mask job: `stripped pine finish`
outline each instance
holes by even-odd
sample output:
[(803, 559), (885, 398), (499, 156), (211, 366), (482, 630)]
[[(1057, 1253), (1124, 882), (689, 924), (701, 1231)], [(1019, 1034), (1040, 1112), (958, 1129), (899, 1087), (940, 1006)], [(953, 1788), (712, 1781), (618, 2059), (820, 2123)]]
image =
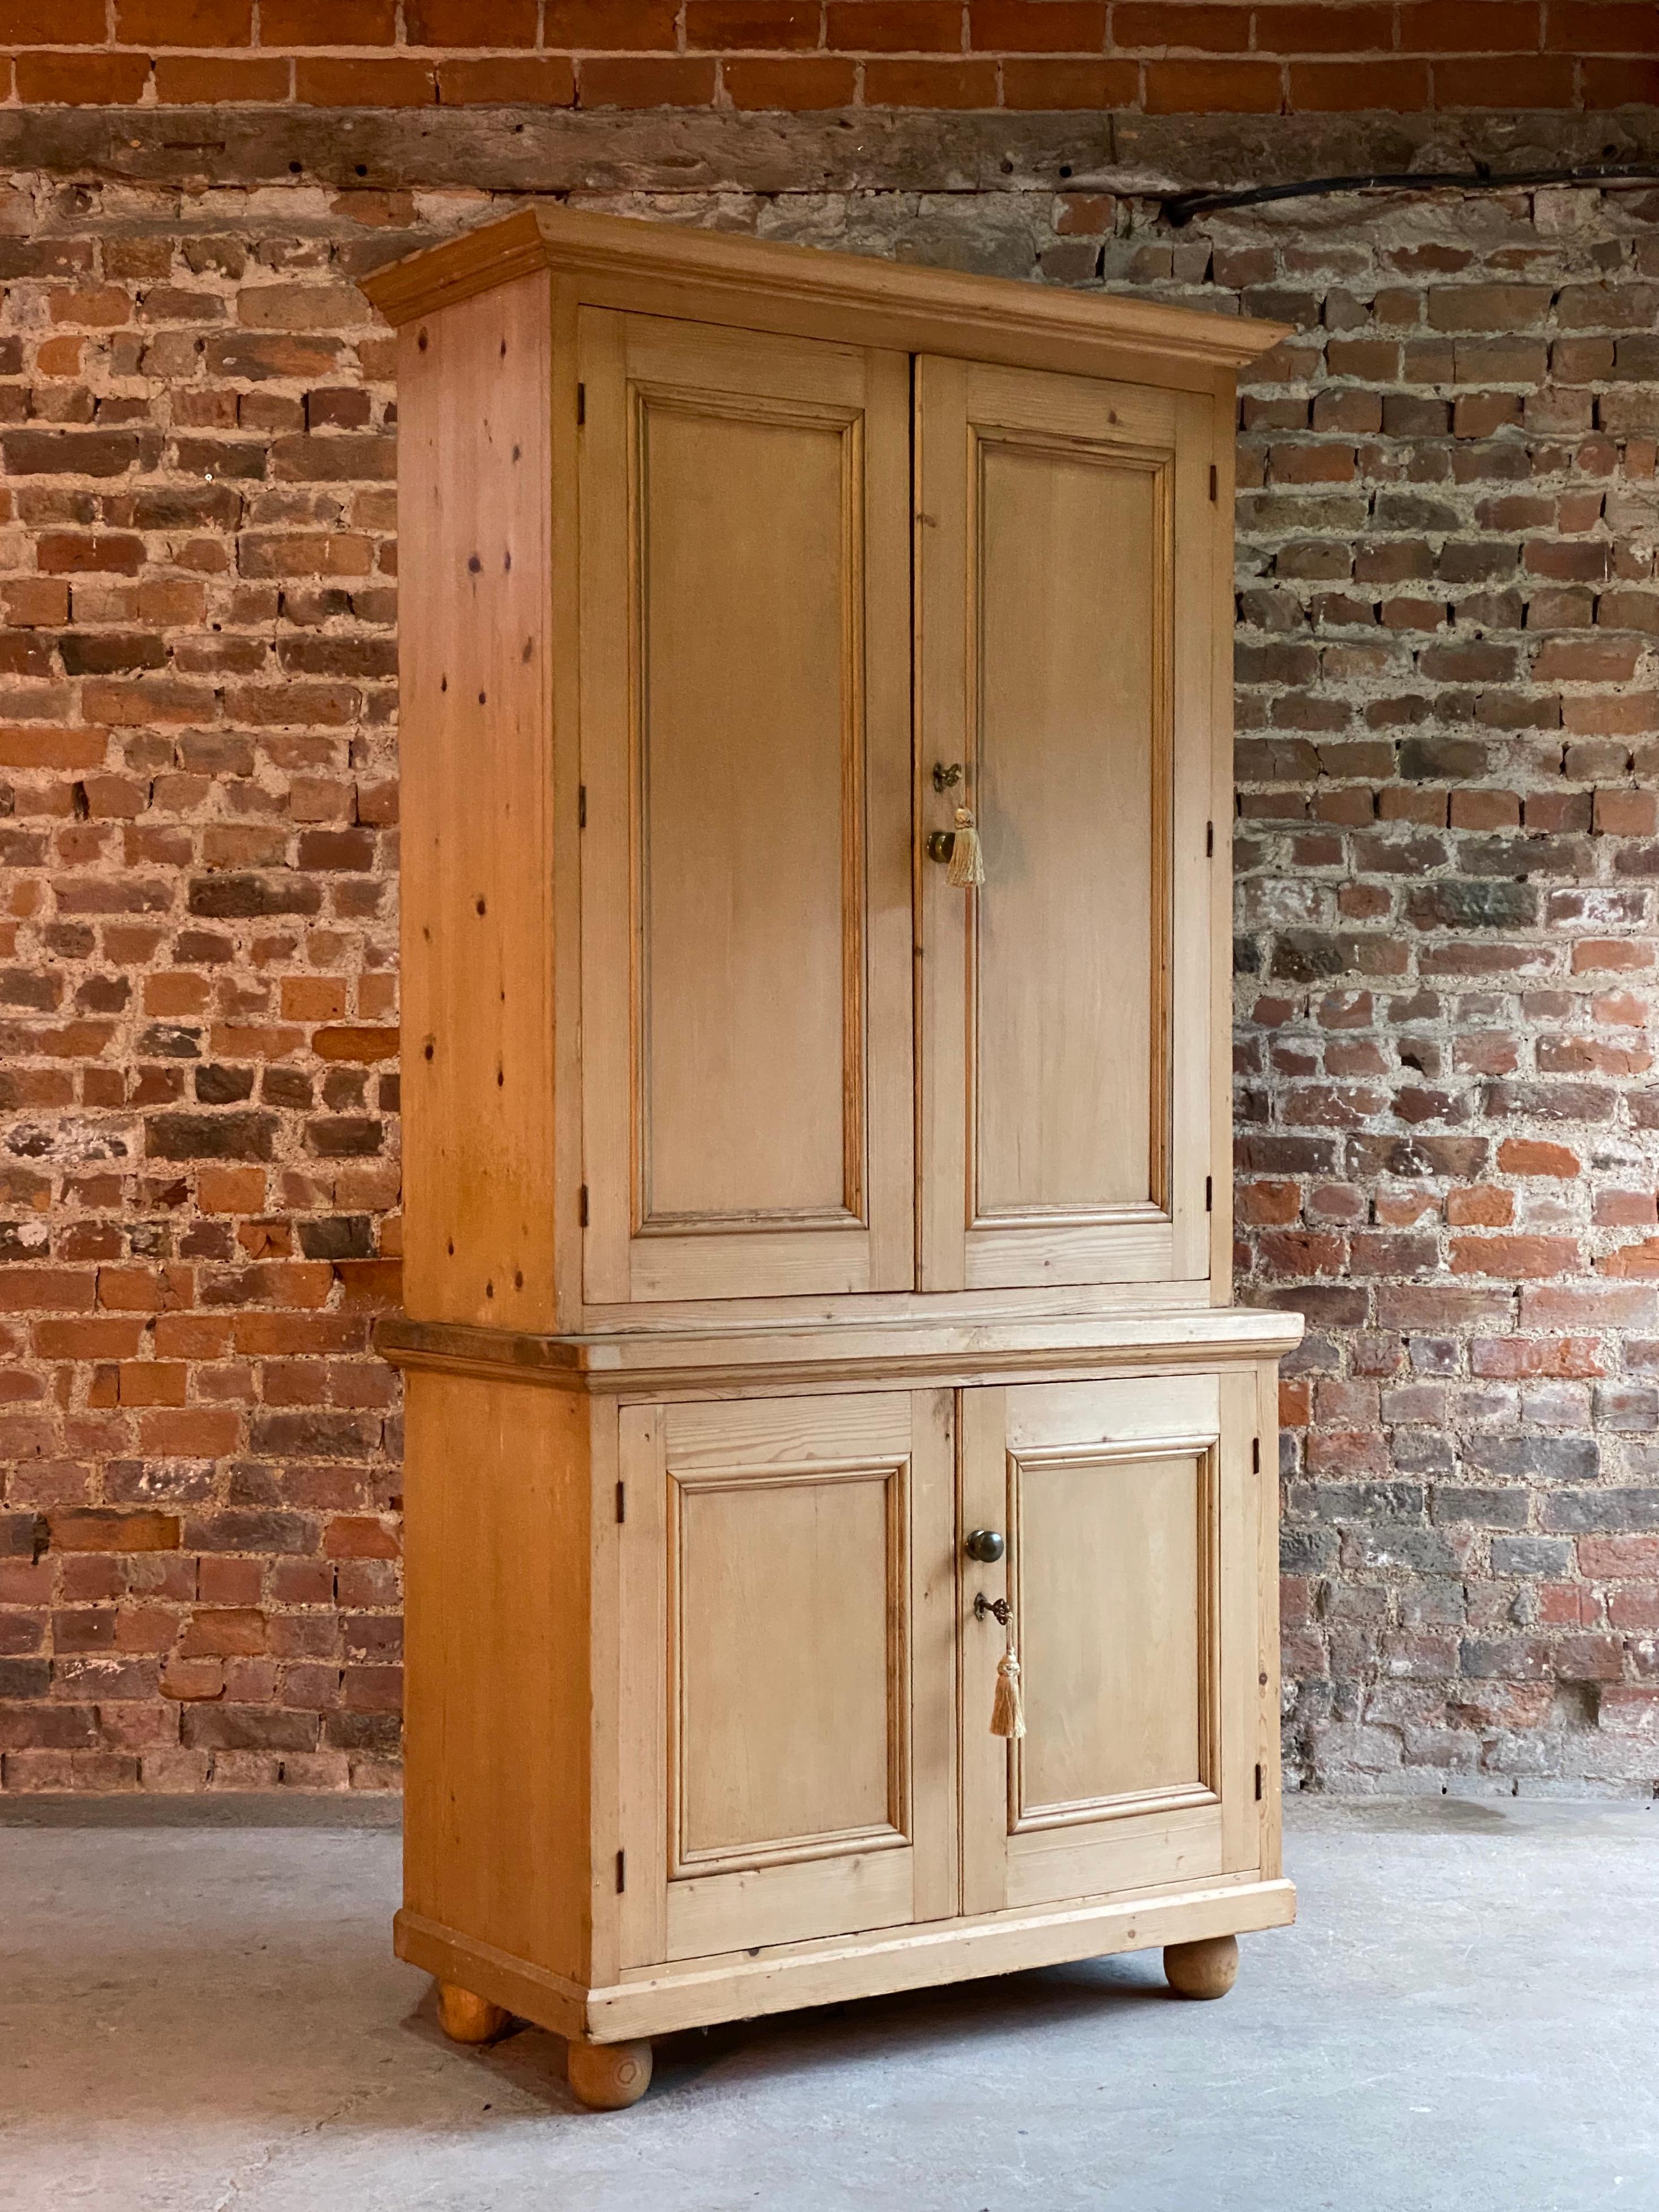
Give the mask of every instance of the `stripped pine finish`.
[(410, 1372), (410, 1805), (401, 1952), (439, 1977), (449, 2033), (485, 2039), (512, 2008), (568, 2037), (572, 2089), (600, 2109), (646, 2093), (652, 2034), (711, 2021), (1162, 1942), (1184, 1993), (1227, 1987), (1239, 1932), (1285, 1922), (1273, 1755), (1274, 1375), (1298, 1320), (1227, 1310), (1225, 1055), (1217, 1014), (1224, 947), (1230, 538), (1211, 489), (1229, 462), (1232, 373), (1274, 330), (544, 210), (380, 272), (368, 288), (404, 330), (408, 789), (405, 921), (412, 1006), (433, 1042), (410, 1105), (409, 1311), (380, 1340)]

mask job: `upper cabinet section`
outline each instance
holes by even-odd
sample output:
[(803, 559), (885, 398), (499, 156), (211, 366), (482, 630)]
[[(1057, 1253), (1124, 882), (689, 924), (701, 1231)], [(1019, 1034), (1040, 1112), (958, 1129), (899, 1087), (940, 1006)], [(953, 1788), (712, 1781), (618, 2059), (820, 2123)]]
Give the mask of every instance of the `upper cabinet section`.
[(941, 866), (923, 868), (923, 1287), (945, 1290), (1201, 1278), (1209, 1273), (1205, 1179), (1209, 1169), (1213, 586), (1211, 404), (1154, 389), (929, 358), (918, 363), (919, 726), (922, 813), (942, 825), (961, 798), (978, 817), (985, 880), (975, 892), (953, 887)]
[(584, 1151), (589, 1194), (583, 1291), (594, 1303), (908, 1288), (913, 1244), (909, 845), (908, 362), (898, 356), (588, 310), (581, 316), (580, 603)]
[[(1164, 1305), (1224, 1296), (1232, 374), (1279, 331), (1142, 301), (975, 278), (552, 209), (525, 214), (380, 271), (364, 287), (399, 332), (405, 1302), (411, 1318), (556, 1334), (691, 1320), (739, 1301), (766, 1316), (929, 1310), (957, 1293), (1023, 1296), (1033, 1310), (1158, 1285)], [(965, 805), (982, 835), (983, 883), (954, 886), (936, 853)]]

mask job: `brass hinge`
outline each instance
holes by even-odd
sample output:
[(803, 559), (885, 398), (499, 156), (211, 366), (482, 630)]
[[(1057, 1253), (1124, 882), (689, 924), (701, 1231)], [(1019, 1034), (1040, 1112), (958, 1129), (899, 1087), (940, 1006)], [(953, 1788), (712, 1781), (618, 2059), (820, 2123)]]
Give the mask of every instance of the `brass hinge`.
[[(576, 396), (576, 420), (579, 427), (585, 425), (586, 408), (586, 391), (585, 383), (578, 382)], [(1211, 496), (1214, 498), (1213, 480), (1213, 469), (1212, 472), (1212, 485)]]
[(586, 786), (579, 786), (578, 811), (578, 830), (586, 830), (587, 816), (587, 804)]
[(1207, 1213), (1212, 1211), (1213, 1184), (1212, 1176), (1206, 1176), (1205, 1189), (1205, 1209)]
[(1255, 1797), (1257, 1802), (1262, 1801), (1263, 1794), (1263, 1768), (1261, 1763), (1257, 1762), (1255, 1768)]
[(1211, 501), (1216, 501), (1218, 498), (1218, 471), (1216, 464), (1211, 464), (1209, 469), (1209, 489), (1208, 495)]
[(588, 1188), (584, 1182), (580, 1190), (580, 1224), (585, 1228), (589, 1224), (589, 1197)]
[(619, 1849), (616, 1856), (616, 1892), (620, 1894), (625, 1890), (625, 1851)]
[(618, 1525), (625, 1523), (625, 1484), (623, 1480), (618, 1480), (616, 1484), (616, 1521)]
[(1253, 1472), (1257, 1474), (1261, 1472), (1261, 1440), (1259, 1437), (1252, 1439), (1252, 1465)]

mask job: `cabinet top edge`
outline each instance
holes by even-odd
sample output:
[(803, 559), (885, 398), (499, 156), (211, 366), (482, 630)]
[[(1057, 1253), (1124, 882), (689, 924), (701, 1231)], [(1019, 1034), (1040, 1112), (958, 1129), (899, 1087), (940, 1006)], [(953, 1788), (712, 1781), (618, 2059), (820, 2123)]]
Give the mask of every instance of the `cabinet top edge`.
[(901, 329), (908, 315), (917, 325), (912, 350), (972, 350), (975, 332), (1033, 342), (1061, 339), (1083, 350), (1097, 345), (1105, 356), (1130, 349), (1218, 370), (1238, 369), (1290, 334), (1291, 325), (1184, 307), (1123, 294), (1097, 294), (902, 264), (867, 257), (552, 206), (532, 208), (398, 259), (358, 280), (361, 290), (394, 325), (542, 270), (613, 286), (620, 279), (690, 286), (776, 307), (791, 301), (847, 315), (848, 341), (904, 346)]
[(1304, 1325), (1300, 1313), (1260, 1308), (1205, 1308), (1116, 1320), (1095, 1316), (872, 1326), (856, 1322), (792, 1329), (775, 1326), (713, 1331), (652, 1329), (602, 1336), (552, 1336), (389, 1316), (376, 1324), (374, 1344), (383, 1358), (399, 1366), (458, 1368), (586, 1391), (634, 1391), (669, 1376), (685, 1382), (743, 1378), (929, 1378), (1051, 1367), (1057, 1370), (1280, 1358), (1301, 1341)]

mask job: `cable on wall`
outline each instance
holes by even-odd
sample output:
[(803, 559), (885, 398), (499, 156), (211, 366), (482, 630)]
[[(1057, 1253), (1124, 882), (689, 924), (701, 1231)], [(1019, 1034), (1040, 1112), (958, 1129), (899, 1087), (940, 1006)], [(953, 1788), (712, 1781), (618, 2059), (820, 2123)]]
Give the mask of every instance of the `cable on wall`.
[(1500, 191), (1551, 185), (1588, 186), (1659, 182), (1659, 164), (1651, 163), (1600, 165), (1494, 173), (1482, 166), (1468, 172), (1374, 173), (1322, 178), (1228, 191), (1190, 190), (1162, 197), (1160, 211), (1175, 227), (1181, 228), (1197, 216), (1278, 201), (1353, 192), (1448, 189)]

